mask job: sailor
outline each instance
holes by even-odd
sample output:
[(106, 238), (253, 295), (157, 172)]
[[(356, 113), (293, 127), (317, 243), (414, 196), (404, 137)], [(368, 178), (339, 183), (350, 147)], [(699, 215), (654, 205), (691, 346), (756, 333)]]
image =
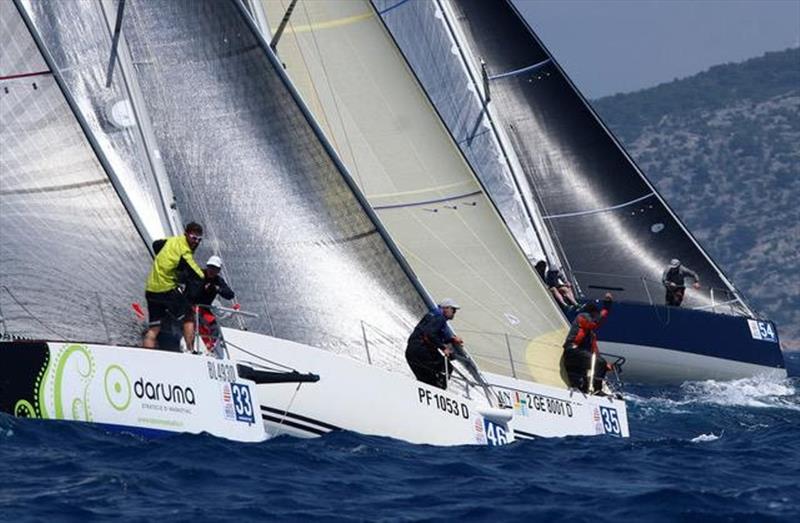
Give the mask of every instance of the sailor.
[(604, 297), (602, 310), (594, 300), (585, 304), (582, 310), (573, 321), (564, 344), (564, 363), (571, 386), (585, 392), (589, 392), (589, 383), (588, 376), (592, 363), (592, 354), (596, 355), (593, 389), (602, 395), (602, 383), (608, 368), (606, 360), (600, 356), (598, 351), (596, 330), (604, 323), (610, 311), (613, 300), (612, 294), (608, 293)]
[(160, 245), (146, 282), (146, 295), (149, 317), (148, 329), (145, 334), (143, 344), (147, 348), (157, 348), (157, 336), (161, 330), (163, 320), (175, 320), (183, 322), (183, 333), (187, 346), (191, 348), (194, 338), (194, 324), (190, 317), (186, 319), (187, 301), (180, 287), (182, 271), (189, 280), (193, 278), (200, 279), (204, 278), (204, 272), (194, 259), (193, 254), (202, 240), (203, 228), (197, 223), (191, 222), (186, 225), (183, 235), (168, 238)]
[(207, 261), (204, 270), (204, 280), (194, 280), (186, 287), (190, 302), (198, 306), (196, 311), (193, 305), (186, 314), (190, 321), (195, 321), (195, 312), (197, 312), (197, 323), (199, 327), (199, 333), (208, 350), (213, 352), (217, 345), (217, 341), (221, 339), (220, 330), (215, 315), (210, 307), (218, 295), (228, 300), (232, 300), (235, 296), (234, 292), (220, 274), (222, 266), (222, 258), (217, 255), (212, 255)]
[(578, 305), (573, 293), (571, 286), (563, 277), (558, 269), (552, 269), (547, 271), (545, 279), (545, 283), (561, 307), (565, 310)]
[(203, 271), (204, 275), (204, 280), (196, 280), (190, 293), (191, 301), (199, 305), (210, 306), (219, 294), (225, 299), (231, 300), (235, 297), (235, 293), (220, 274), (222, 266), (222, 260), (220, 256), (214, 255), (207, 260), (206, 265)]
[(679, 307), (683, 300), (686, 286), (685, 279), (687, 276), (694, 279), (693, 288), (700, 289), (700, 281), (697, 273), (682, 265), (678, 259), (672, 259), (668, 267), (664, 271), (662, 277), (662, 282), (666, 290), (666, 295), (665, 300), (667, 305)]
[(446, 345), (462, 345), (463, 341), (458, 337), (453, 335), (446, 322), (452, 319), (459, 307), (453, 299), (447, 298), (440, 302), (437, 309), (426, 314), (417, 325), (409, 338), (405, 355), (411, 369), (418, 380), (433, 386), (445, 389), (452, 367), (448, 361), (454, 357), (454, 349)]
[(537, 272), (543, 281), (545, 281), (546, 277), (546, 272), (547, 264), (545, 260), (541, 260), (536, 263), (534, 267)]

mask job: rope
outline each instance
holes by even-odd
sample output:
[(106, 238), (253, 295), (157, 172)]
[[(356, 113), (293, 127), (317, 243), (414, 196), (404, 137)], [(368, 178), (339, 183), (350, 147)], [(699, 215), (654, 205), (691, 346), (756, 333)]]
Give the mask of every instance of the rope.
[(272, 439), (277, 435), (278, 431), (284, 422), (289, 411), (303, 383), (302, 382), (298, 382), (297, 386), (291, 398), (289, 403), (285, 409), (280, 420), (275, 428), (275, 430), (268, 439)]

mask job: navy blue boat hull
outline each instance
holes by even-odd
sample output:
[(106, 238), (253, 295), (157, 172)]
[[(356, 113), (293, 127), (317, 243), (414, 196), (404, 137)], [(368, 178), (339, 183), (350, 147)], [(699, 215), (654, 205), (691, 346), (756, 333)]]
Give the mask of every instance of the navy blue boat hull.
[[(620, 302), (615, 304), (606, 322), (598, 332), (599, 348), (604, 353), (626, 357), (623, 377), (625, 381), (652, 384), (680, 383), (684, 381), (709, 379), (726, 380), (762, 375), (786, 377), (785, 365), (775, 325), (769, 321), (668, 306)], [(762, 339), (758, 327), (769, 335)], [(575, 313), (567, 315), (571, 321)]]

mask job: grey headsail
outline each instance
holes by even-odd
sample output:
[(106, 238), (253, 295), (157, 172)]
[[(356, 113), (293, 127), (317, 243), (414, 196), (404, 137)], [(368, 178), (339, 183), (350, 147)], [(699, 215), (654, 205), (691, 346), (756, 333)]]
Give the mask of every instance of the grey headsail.
[(247, 323), (250, 330), (364, 358), (364, 337), (369, 340), (373, 363), (405, 369), (402, 354), (407, 336), (428, 306), (410, 275), (401, 266), (384, 237), (313, 128), (278, 68), (254, 33), (240, 5), (233, 1), (147, 1), (126, 1), (122, 30), (177, 204), (184, 219), (201, 222), (207, 232), (197, 258), (215, 254), (222, 256), (225, 277), (235, 290), (243, 308), (259, 315)]
[(16, 6), (10, 2), (0, 2), (0, 142), (2, 149), (0, 156), (0, 311), (8, 334), (48, 339), (122, 343), (137, 343), (141, 338), (141, 326), (131, 310), (131, 304), (142, 300), (142, 286), (151, 259), (145, 242), (135, 227), (74, 113)]
[[(660, 281), (662, 271), (674, 257), (700, 274), (705, 289), (688, 293), (686, 305), (705, 308), (725, 301), (733, 312), (749, 312), (731, 284), (685, 228), (605, 127), (510, 3), (506, 1), (486, 2), (479, 0), (440, 1), (441, 10), (437, 24), (451, 24), (461, 33), (474, 58), (485, 61), (485, 75), (481, 85), (472, 84), (471, 89), (479, 89), (500, 115), (499, 125), (509, 140), (521, 168), (514, 174), (532, 195), (562, 260), (582, 293), (589, 298), (596, 298), (610, 290), (621, 300), (661, 303), (663, 291)], [(425, 25), (392, 25), (393, 11), (383, 16), (394, 33), (417, 34)], [(397, 9), (422, 10), (418, 2), (407, 2)], [(473, 69), (481, 71), (480, 63), (472, 63)]]

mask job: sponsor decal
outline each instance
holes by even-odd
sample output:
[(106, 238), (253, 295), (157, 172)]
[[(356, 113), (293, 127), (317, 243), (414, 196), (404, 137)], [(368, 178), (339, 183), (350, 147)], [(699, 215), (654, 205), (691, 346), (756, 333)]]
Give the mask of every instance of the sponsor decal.
[(521, 393), (517, 391), (498, 390), (496, 396), (501, 406), (506, 406), (513, 407), (516, 415), (525, 416), (529, 416), (537, 412), (570, 418), (574, 416), (573, 404), (569, 401), (563, 400), (558, 398), (529, 393)]
[(482, 416), (476, 416), (474, 423), (475, 435), (475, 442), (482, 444), (486, 444), (487, 442), (484, 426), (484, 421)]
[(231, 420), (235, 420), (235, 415), (233, 402), (231, 389), (231, 385), (229, 383), (225, 383), (221, 385), (222, 390), (223, 412), (225, 419)]
[(748, 319), (748, 323), (752, 338), (755, 339), (765, 341), (777, 342), (777, 336), (775, 330), (770, 322)]
[(142, 376), (134, 383), (134, 392), (137, 398), (170, 403), (196, 405), (195, 394), (192, 388), (188, 386), (184, 387), (168, 383), (155, 383), (145, 380)]
[(115, 410), (124, 411), (129, 407), (132, 396), (132, 390), (129, 378), (123, 368), (116, 364), (112, 364), (106, 370), (104, 376), (104, 388), (105, 396), (108, 402)]
[(595, 434), (602, 434), (605, 432), (601, 418), (600, 410), (598, 406), (594, 406), (593, 409), (592, 417), (595, 429)]

